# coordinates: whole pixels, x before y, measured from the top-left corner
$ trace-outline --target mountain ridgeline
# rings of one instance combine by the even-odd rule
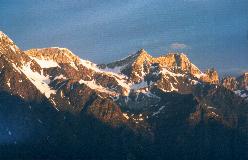
[[[95,64],[89,61],[81,59],[66,48],[53,47],[49,48],[32,49],[24,51],[17,47],[11,39],[0,31],[0,148],[0,157],[6,159],[114,159],[247,159],[248,117],[248,72],[238,77],[225,77],[220,81],[216,69],[210,69],[204,72],[192,63],[185,54],[171,53],[157,57],[151,56],[143,49],[123,59],[107,64]]]

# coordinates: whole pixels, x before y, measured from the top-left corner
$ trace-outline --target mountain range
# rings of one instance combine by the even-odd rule
[[[120,60],[106,64],[96,64],[78,57],[68,49],[56,47],[33,49],[23,51],[4,33],[0,32],[0,150],[0,157],[6,159],[123,159],[244,159],[248,158],[247,150],[248,108],[248,72],[238,77],[229,76],[220,79],[216,70],[212,68],[204,72],[191,62],[184,53],[170,53],[156,57],[151,56],[143,49]]]

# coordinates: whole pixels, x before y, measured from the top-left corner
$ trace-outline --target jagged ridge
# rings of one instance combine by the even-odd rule
[[[105,152],[108,147],[111,152],[117,147],[126,154],[140,158],[140,152],[151,159],[154,149],[159,150],[157,157],[161,158],[161,152],[165,154],[162,158],[177,157],[178,152],[191,150],[192,147],[197,150],[193,153],[198,153],[199,146],[203,147],[202,142],[208,142],[200,153],[218,153],[212,157],[220,157],[218,148],[226,149],[225,155],[229,156],[230,147],[229,142],[240,143],[240,139],[234,141],[232,136],[247,132],[248,103],[245,99],[235,94],[234,86],[247,87],[247,74],[239,78],[230,80],[223,80],[224,84],[218,83],[218,74],[214,69],[208,70],[204,73],[191,63],[185,54],[172,53],[158,57],[152,57],[144,49],[119,61],[103,65],[98,65],[81,59],[65,48],[54,48],[33,49],[23,52],[4,34],[0,32],[0,101],[1,113],[7,117],[20,121],[19,131],[29,136],[30,132],[23,132],[26,126],[35,126],[35,137],[39,134],[42,138],[32,143],[32,147],[45,142],[50,146],[53,142],[55,147],[61,149],[61,143],[67,142],[70,154],[77,158],[78,151],[82,151],[82,146],[87,148],[93,146],[93,155]],[[14,129],[10,128],[8,123],[6,123],[7,128],[0,129],[10,137],[15,136]],[[108,133],[104,136],[96,137],[94,135],[105,133],[106,129],[117,131]],[[97,147],[107,137],[107,147],[103,145],[104,149]],[[216,136],[223,143],[215,143]],[[80,146],[74,150],[75,141]],[[241,82],[234,85],[232,83],[237,80]],[[85,146],[85,141],[89,141],[89,145]],[[89,126],[89,130],[85,130],[85,126]],[[172,155],[171,150],[177,154]],[[117,141],[112,137],[118,137]],[[189,157],[185,152],[185,158]],[[104,155],[97,157],[102,159]],[[39,149],[36,153],[40,155]]]

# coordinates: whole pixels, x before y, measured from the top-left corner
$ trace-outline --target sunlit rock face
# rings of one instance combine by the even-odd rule
[[[205,75],[201,77],[202,81],[207,82],[213,84],[218,84],[219,82],[219,77],[217,71],[214,69],[208,69],[205,73]]]
[[[236,78],[237,77],[232,77],[228,76],[230,77],[226,77],[222,79],[222,82],[223,86],[224,86],[229,89],[232,90],[237,90],[238,86],[238,82]]]
[[[247,88],[248,86],[248,72],[245,73],[236,79],[239,81],[239,87],[243,88]]]
[[[241,97],[246,99],[247,101],[248,99],[248,73],[245,73],[240,76],[238,77],[226,77],[222,79],[222,85],[227,88],[233,91],[238,95]]]
[[[23,140],[32,146],[38,144],[44,148],[50,145],[59,151],[63,148],[63,152],[52,152],[63,157],[64,153],[76,158],[82,158],[82,155],[93,155],[88,159],[107,159],[109,155],[102,154],[106,149],[112,154],[119,156],[121,151],[138,159],[145,155],[151,159],[155,149],[159,149],[164,155],[164,159],[168,158],[171,153],[168,148],[174,151],[180,151],[181,147],[186,151],[193,147],[206,142],[204,151],[214,150],[212,144],[218,147],[224,143],[233,142],[232,134],[240,134],[247,130],[247,118],[248,110],[247,95],[248,77],[247,73],[239,77],[226,77],[220,83],[217,71],[213,69],[204,72],[194,65],[184,53],[169,53],[155,58],[142,49],[134,54],[120,60],[107,64],[98,65],[78,57],[68,49],[56,47],[35,49],[24,51],[18,48],[8,36],[0,31],[0,118],[1,122],[0,129],[8,139],[8,143],[15,144],[22,143],[15,136],[28,138]],[[43,158],[39,150],[34,150],[30,147],[25,149],[38,156],[38,160]],[[215,144],[216,139],[203,139],[213,135],[223,143]],[[229,151],[229,145],[220,146]],[[23,153],[22,148],[14,149]],[[88,149],[82,152],[82,146]],[[186,145],[178,148],[178,144]],[[43,153],[49,155],[47,150]],[[125,155],[122,159],[128,159]],[[103,140],[102,146],[98,147]],[[223,134],[228,136],[223,138]],[[225,152],[227,156],[230,152]],[[69,145],[71,148],[64,147]]]
[[[73,62],[78,63],[80,62],[80,58],[72,53],[71,51],[66,48],[53,47],[51,48],[46,48],[36,49],[32,49],[25,51],[26,54],[32,57],[38,58],[39,59],[52,60],[57,62],[58,63],[71,63]]]

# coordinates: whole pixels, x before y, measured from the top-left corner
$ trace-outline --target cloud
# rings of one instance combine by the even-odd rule
[[[175,42],[177,43],[172,43],[170,46],[171,49],[185,49],[189,47],[187,45],[182,43],[179,43]]]

